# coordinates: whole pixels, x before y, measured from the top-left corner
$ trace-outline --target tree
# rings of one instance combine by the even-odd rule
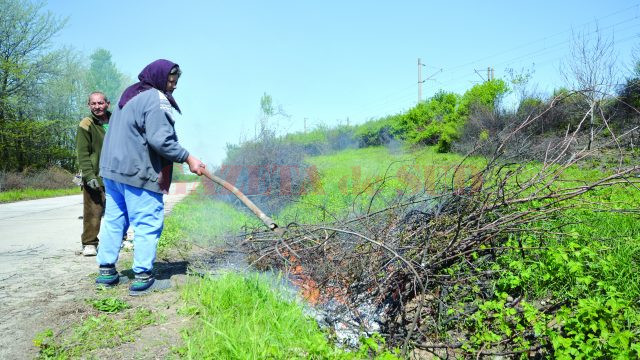
[[[260,120],[260,135],[262,136],[267,128],[268,119],[274,115],[275,111],[273,104],[273,100],[271,96],[265,92],[260,100],[261,113]]]
[[[88,92],[99,91],[103,92],[111,102],[117,102],[119,96],[128,83],[125,76],[119,72],[112,60],[111,54],[107,49],[98,48],[90,57],[90,65],[87,73],[86,86]]]
[[[404,137],[410,142],[415,144],[432,145],[436,145],[438,151],[445,152],[449,150],[452,141],[456,138],[459,127],[462,125],[460,116],[457,110],[460,100],[457,94],[440,91],[426,102],[421,102],[398,119],[397,127],[404,133]]]
[[[591,149],[595,131],[596,112],[601,102],[611,93],[615,83],[614,74],[616,59],[612,38],[604,38],[596,26],[594,38],[587,32],[575,34],[571,50],[571,59],[566,65],[563,75],[573,89],[582,93],[589,107],[589,137],[587,149]]]
[[[58,62],[62,54],[60,51],[50,51],[52,38],[61,30],[66,23],[66,19],[57,18],[50,11],[42,12],[43,2],[32,3],[18,0],[0,0],[0,62],[0,125],[10,117],[24,115],[19,109],[21,104],[28,99],[29,92],[38,83],[55,74],[55,66]]]

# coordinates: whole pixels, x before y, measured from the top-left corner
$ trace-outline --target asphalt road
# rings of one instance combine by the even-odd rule
[[[30,258],[44,259],[62,256],[73,256],[76,251],[81,249],[80,237],[82,230],[82,206],[83,202],[82,195],[74,195],[52,198],[23,201],[5,204],[0,204],[0,282],[7,274],[15,272],[18,265],[25,265],[26,260]],[[174,204],[181,200],[186,194],[194,189],[197,183],[172,184],[169,194],[164,196],[166,212],[170,211]]]
[[[0,279],[7,273],[15,269],[17,264],[23,262],[26,258],[36,256],[40,258],[59,255],[66,252],[71,255],[77,250],[81,248],[80,239],[82,228],[82,220],[78,217],[82,215],[82,195],[68,196],[0,204]]]

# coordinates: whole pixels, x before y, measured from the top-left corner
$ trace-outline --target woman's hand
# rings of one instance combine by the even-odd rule
[[[206,168],[206,165],[203,163],[197,158],[191,155],[189,155],[186,160],[186,162],[188,165],[191,172],[200,176],[204,175],[203,174],[203,172]]]

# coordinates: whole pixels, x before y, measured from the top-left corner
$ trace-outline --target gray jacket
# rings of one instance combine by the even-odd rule
[[[117,106],[111,116],[109,130],[105,136],[100,161],[100,175],[105,178],[122,183],[160,193],[167,192],[171,182],[173,162],[184,163],[190,153],[179,144],[174,127],[174,121],[172,117],[173,108],[163,93],[155,89],[145,91],[134,97],[120,110]]]

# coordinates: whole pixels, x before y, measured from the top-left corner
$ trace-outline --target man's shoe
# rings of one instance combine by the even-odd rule
[[[120,277],[114,265],[99,265],[99,274],[96,280],[96,284],[109,287],[117,285]]]
[[[96,256],[97,254],[97,249],[95,245],[85,245],[83,246],[82,255],[85,256]]]
[[[129,240],[123,240],[121,247],[122,249],[129,250],[133,250],[133,243]]]

